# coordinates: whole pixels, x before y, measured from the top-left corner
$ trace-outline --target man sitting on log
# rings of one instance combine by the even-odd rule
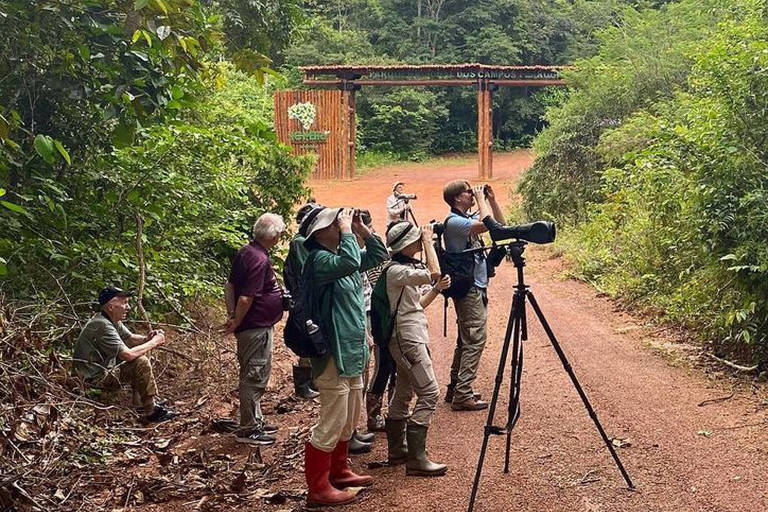
[[[76,342],[73,356],[75,369],[84,379],[87,385],[108,389],[118,389],[124,384],[130,384],[134,394],[134,401],[140,405],[143,414],[142,421],[148,423],[165,421],[175,417],[175,413],[155,403],[155,397],[158,392],[151,364],[146,354],[166,342],[163,330],[154,330],[145,335],[133,334],[122,322],[130,308],[129,298],[135,294],[131,291],[124,291],[112,285],[101,290],[98,299],[100,310],[87,323],[81,332]]]

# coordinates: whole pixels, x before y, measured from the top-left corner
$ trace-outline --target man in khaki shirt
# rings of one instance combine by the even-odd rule
[[[428,325],[424,309],[451,283],[448,276],[440,277],[439,267],[432,243],[432,228],[428,225],[419,228],[404,221],[392,225],[386,234],[392,253],[392,263],[384,270],[391,313],[394,313],[394,329],[389,344],[389,350],[397,366],[397,377],[394,395],[390,403],[388,415],[385,424],[388,442],[388,458],[391,464],[406,462],[406,475],[427,476],[441,476],[447,471],[446,465],[433,462],[426,456],[426,438],[429,425],[437,405],[439,390],[427,344],[429,340]],[[425,248],[427,259],[427,267],[413,257]],[[408,411],[414,392],[417,398],[413,410]],[[429,285],[437,278],[434,286]]]

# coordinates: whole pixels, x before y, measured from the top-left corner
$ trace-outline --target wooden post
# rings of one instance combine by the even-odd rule
[[[477,84],[478,90],[478,127],[477,131],[478,141],[478,177],[481,179],[487,179],[492,177],[492,142],[493,138],[492,127],[492,118],[491,89],[488,80],[478,80]]]
[[[341,168],[336,170],[336,179],[344,179],[348,177],[349,155],[349,150],[348,143],[349,139],[348,116],[350,93],[347,89],[346,85],[346,81],[342,81],[342,91],[341,118],[340,129],[341,131],[339,144],[341,152]]]
[[[493,176],[493,120],[492,99],[492,92],[493,88],[489,83],[486,92],[486,113],[487,119],[486,123],[487,129],[487,143],[486,150],[487,148],[486,161],[486,179],[491,179]]]
[[[478,169],[478,176],[480,179],[484,178],[484,174],[485,164],[484,160],[485,154],[484,145],[485,131],[484,124],[485,120],[484,111],[484,83],[482,80],[478,80],[477,85],[477,110],[478,114],[477,131],[477,147]]]
[[[349,179],[353,179],[355,174],[355,153],[356,147],[355,143],[356,139],[356,97],[354,87],[349,93],[349,103],[346,121],[349,127],[348,131],[349,135],[348,143],[349,159],[349,171],[348,173]]]

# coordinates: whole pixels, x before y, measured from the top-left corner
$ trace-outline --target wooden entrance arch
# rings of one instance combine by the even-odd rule
[[[330,176],[353,177],[355,168],[354,132],[355,128],[355,92],[363,86],[475,86],[477,90],[478,118],[477,130],[478,142],[478,176],[482,179],[493,178],[492,92],[501,86],[520,87],[559,86],[564,84],[560,74],[567,66],[493,66],[474,63],[470,64],[431,65],[359,65],[308,66],[299,68],[304,74],[303,84],[313,88],[333,88],[340,91],[339,102],[345,126],[337,150],[344,153],[343,168],[332,171],[319,168],[315,171],[318,177]],[[281,136],[278,128],[278,134],[282,142],[292,143]],[[276,125],[279,116],[276,109]]]

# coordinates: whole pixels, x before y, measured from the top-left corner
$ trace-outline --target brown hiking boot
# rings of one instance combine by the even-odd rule
[[[455,387],[456,383],[449,383],[447,386],[446,393],[443,400],[447,403],[452,403],[454,398]],[[475,400],[481,400],[481,394],[477,392],[473,392],[473,396]]]
[[[482,400],[478,400],[473,397],[467,400],[458,402],[456,401],[452,402],[451,407],[452,411],[474,411],[483,410],[488,407],[488,403]]]

